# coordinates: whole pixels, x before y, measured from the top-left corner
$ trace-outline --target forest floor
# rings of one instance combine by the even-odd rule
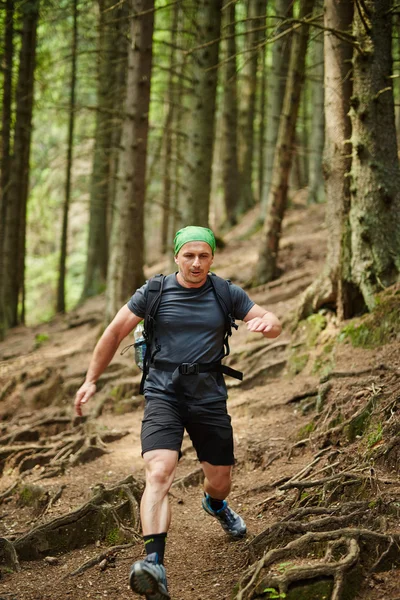
[[[229,407],[235,434],[236,465],[230,503],[247,522],[248,537],[233,543],[201,508],[202,488],[198,462],[186,436],[176,482],[171,491],[172,520],[165,560],[171,596],[175,600],[224,600],[232,597],[233,589],[248,566],[261,556],[262,536],[301,509],[319,510],[336,500],[351,501],[361,507],[362,516],[342,517],[344,527],[366,527],[366,513],[375,512],[367,522],[370,530],[395,536],[400,533],[400,487],[398,482],[399,452],[391,433],[398,415],[400,361],[400,335],[387,336],[387,343],[371,349],[357,348],[338,338],[343,325],[327,312],[311,334],[305,325],[292,333],[287,323],[279,339],[265,342],[241,325],[232,340],[230,363],[245,371],[245,383],[229,382]],[[144,554],[142,543],[129,526],[105,528],[104,511],[100,526],[84,520],[83,505],[98,513],[90,502],[94,494],[117,486],[119,494],[101,506],[117,505],[122,496],[131,498],[130,507],[137,501],[117,485],[131,475],[140,482],[144,474],[140,450],[140,429],[144,401],[137,394],[140,377],[130,352],[116,356],[100,382],[100,390],[86,410],[86,419],[73,419],[73,396],[83,379],[92,350],[102,328],[104,298],[98,296],[66,316],[35,327],[14,329],[0,346],[0,536],[15,543],[19,558],[19,570],[11,565],[6,546],[0,544],[0,598],[8,600],[126,599],[134,597],[127,584],[130,565]],[[323,206],[304,207],[300,204],[291,208],[285,220],[279,262],[283,272],[279,280],[248,291],[251,297],[284,320],[297,305],[301,292],[314,280],[323,265],[327,239]],[[217,273],[245,285],[257,258],[258,233],[245,237],[255,216],[251,214],[225,237],[226,246],[217,252],[214,268]],[[356,598],[366,600],[400,600],[400,568],[394,559],[392,569],[363,576]],[[334,485],[325,482],[315,488],[290,487],[291,479],[306,481],[340,473]],[[372,463],[371,456],[388,442],[382,462]],[[263,591],[242,598],[278,597]],[[42,527],[58,518],[47,538]],[[355,434],[344,428],[353,424],[352,415],[358,418]],[[92,559],[94,563],[75,576],[73,572]],[[70,549],[57,547],[57,538],[68,541]],[[166,269],[161,263],[147,272],[153,274]],[[329,597],[316,592],[312,598],[319,600]],[[353,472],[353,480],[347,480],[343,472]],[[33,530],[34,550],[28,543]],[[72,511],[76,518],[62,519]],[[366,426],[358,417],[367,415]],[[281,562],[281,575],[288,563]],[[377,512],[377,505],[388,508]],[[71,533],[65,538],[65,526]]]

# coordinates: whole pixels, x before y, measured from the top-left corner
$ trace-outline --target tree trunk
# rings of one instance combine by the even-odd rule
[[[239,121],[240,125],[239,154],[240,184],[240,195],[239,208],[241,213],[246,212],[254,203],[254,196],[252,187],[253,173],[253,159],[255,143],[254,126],[256,111],[257,70],[260,51],[257,47],[262,36],[263,32],[259,30],[265,23],[265,15],[266,9],[265,2],[261,0],[248,0],[246,47],[245,63],[243,69],[243,76],[240,89],[241,99]]]
[[[108,253],[107,270],[109,263],[109,253],[113,214],[116,201],[117,187],[117,177],[119,165],[119,158],[121,143],[123,115],[126,92],[126,85],[128,65],[128,44],[121,43],[121,39],[128,39],[130,27],[129,22],[129,5],[127,1],[112,10],[114,17],[114,42],[118,49],[114,66],[115,72],[115,77],[114,112],[116,116],[113,120],[110,160],[110,173],[108,191],[109,198],[107,204],[107,229]]]
[[[197,43],[202,47],[194,51],[192,57],[193,89],[189,146],[187,159],[188,163],[187,184],[188,189],[187,198],[187,224],[203,226],[208,226],[215,123],[215,115],[217,72],[216,66],[218,63],[222,0],[198,0],[196,8]]]
[[[269,282],[278,275],[277,260],[282,221],[286,207],[287,197],[288,179],[292,162],[293,145],[295,140],[296,124],[304,76],[305,62],[309,30],[308,25],[302,24],[293,34],[290,60],[283,108],[281,117],[276,150],[274,160],[273,175],[268,203],[268,208],[261,240],[259,256],[254,279],[256,283],[262,283]],[[301,0],[299,20],[309,16],[313,8],[314,0]]]
[[[288,66],[289,62],[291,41],[291,35],[287,34],[273,43],[272,52],[272,67],[268,75],[268,118],[266,148],[264,171],[263,186],[261,198],[261,216],[263,222],[266,215],[273,170],[273,164],[277,138],[285,91]],[[292,0],[275,0],[276,11],[276,15],[291,18],[293,11],[293,4]],[[277,35],[283,31],[289,25],[283,20],[279,20],[273,34]]]
[[[130,41],[128,51],[128,73],[119,165],[117,193],[111,240],[111,253],[108,271],[106,309],[106,320],[112,319],[117,311],[128,299],[131,293],[144,282],[143,263],[144,235],[144,213],[148,127],[148,120],[152,63],[152,42],[154,22],[154,0],[131,0],[131,20]]]
[[[4,245],[9,187],[11,175],[11,154],[10,145],[12,114],[12,72],[14,48],[13,41],[14,30],[13,26],[14,12],[14,0],[6,0],[5,15],[3,69],[4,68],[3,88],[2,111],[1,154],[0,206],[0,341],[4,339],[7,325],[5,302],[4,277]]]
[[[99,10],[98,39],[98,107],[96,115],[96,123],[93,165],[90,192],[90,206],[89,229],[84,287],[82,294],[82,299],[98,294],[104,289],[107,275],[108,247],[108,239],[107,220],[110,185],[113,127],[116,117],[117,95],[116,97],[117,81],[118,45],[113,21],[115,17],[111,8],[115,4],[114,0],[98,0]]]
[[[256,201],[261,202],[263,186],[264,176],[265,152],[265,141],[266,121],[267,117],[266,113],[267,97],[267,67],[266,63],[267,49],[267,45],[263,45],[261,57],[260,80],[259,107],[258,111],[259,113],[259,126],[258,141],[257,176],[257,194]]]
[[[14,326],[23,321],[24,311],[24,274],[26,219],[26,210],[29,185],[29,168],[34,89],[34,74],[36,59],[36,35],[39,12],[39,0],[28,0],[21,6],[22,18],[22,35],[18,79],[16,94],[16,108],[14,140],[6,219],[4,247],[4,280],[6,320],[8,326]],[[19,302],[21,302],[21,310],[19,311]]]
[[[398,280],[400,271],[400,175],[397,148],[392,81],[392,0],[365,0],[357,2],[353,31],[360,50],[353,55],[353,93],[350,113],[352,128],[351,206],[350,213],[351,241],[351,280],[358,288],[368,309],[372,310],[375,305],[375,294]]]
[[[326,220],[328,236],[327,258],[321,274],[313,284],[304,292],[298,311],[298,318],[305,318],[323,306],[337,307],[339,317],[343,316],[346,307],[349,303],[351,291],[347,285],[343,285],[342,262],[342,253],[347,245],[346,241],[348,228],[346,222],[350,204],[349,177],[351,166],[350,144],[351,124],[349,116],[350,100],[352,92],[351,61],[353,50],[352,44],[336,37],[332,31],[340,31],[350,34],[353,16],[353,5],[346,0],[325,0],[324,23],[325,28],[324,41],[324,59],[325,67],[324,76],[325,98],[325,142],[323,162],[323,169],[325,181],[326,211]]]
[[[171,195],[172,191],[173,148],[173,133],[172,128],[179,99],[176,94],[177,88],[174,76],[176,58],[177,38],[180,6],[177,2],[173,7],[171,27],[171,42],[169,60],[170,68],[168,80],[167,99],[167,115],[164,132],[164,156],[163,179],[163,214],[161,240],[162,253],[166,253],[170,246],[171,240],[169,236],[169,222],[171,218],[172,209],[171,205],[172,201]]]
[[[237,83],[236,44],[235,31],[236,5],[228,0],[224,0],[223,16],[224,34],[227,38],[225,45],[225,55],[223,97],[223,183],[224,201],[227,225],[231,226],[236,223],[237,214],[239,182],[238,159],[237,128],[238,128]]]
[[[311,74],[312,80],[310,85],[312,102],[311,135],[309,169],[309,187],[308,202],[313,203],[322,202],[323,198],[323,180],[322,165],[324,142],[325,129],[324,108],[324,44],[323,33],[321,32],[314,38],[312,48],[312,67]]]
[[[71,50],[72,54],[70,94],[69,111],[69,119],[67,151],[66,180],[61,239],[61,243],[59,265],[59,278],[58,282],[56,311],[60,313],[65,313],[65,285],[67,252],[67,246],[68,228],[72,170],[73,156],[74,130],[76,101],[75,103],[76,91],[77,59],[78,31],[78,0],[73,0],[73,27],[72,46]]]

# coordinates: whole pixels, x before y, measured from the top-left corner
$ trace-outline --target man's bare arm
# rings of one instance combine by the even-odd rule
[[[76,393],[75,400],[75,411],[80,417],[82,414],[82,404],[85,404],[96,393],[96,382],[111,361],[121,342],[136,326],[142,319],[136,315],[125,305],[119,311],[113,320],[105,330],[95,347],[86,375],[85,381]]]
[[[268,338],[275,338],[279,336],[282,330],[281,323],[274,313],[268,311],[256,304],[255,304],[243,319],[247,324],[248,330],[252,332],[261,333]]]

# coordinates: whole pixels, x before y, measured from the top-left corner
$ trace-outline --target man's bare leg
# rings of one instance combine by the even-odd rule
[[[207,494],[213,498],[220,500],[224,500],[230,493],[232,480],[232,466],[216,466],[204,461],[201,464],[205,476],[204,485],[204,489]]]
[[[238,539],[243,537],[246,533],[246,526],[242,518],[230,508],[225,500],[231,490],[232,476],[232,466],[216,466],[206,462],[201,463],[205,477],[204,485],[205,495],[202,502],[204,510],[219,521],[225,532],[233,538]]]
[[[146,486],[142,497],[140,510],[141,514],[142,531],[144,536],[167,532],[170,526],[171,514],[168,497],[168,493],[174,479],[178,460],[178,452],[172,450],[160,449],[146,452],[143,456],[145,462],[146,474]]]
[[[141,503],[141,518],[143,537],[147,554],[146,559],[135,562],[131,567],[130,580],[130,586],[133,591],[148,598],[154,598],[166,600],[170,600],[167,585],[165,569],[163,565],[163,559],[166,537],[171,522],[171,513],[168,498],[168,493],[175,475],[178,459],[178,452],[170,450],[154,450],[146,452],[143,456],[146,470],[146,484]]]

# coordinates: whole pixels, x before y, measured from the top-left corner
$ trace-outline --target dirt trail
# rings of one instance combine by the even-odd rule
[[[201,485],[175,486],[171,489],[172,525],[167,541],[166,564],[171,596],[175,600],[223,600],[231,598],[232,590],[246,566],[252,561],[249,540],[289,513],[298,494],[296,489],[269,500],[278,480],[291,477],[312,461],[317,447],[311,443],[295,447],[310,422],[310,416],[294,398],[317,388],[320,377],[306,369],[295,377],[287,369],[289,330],[283,333],[277,345],[260,349],[260,339],[241,326],[232,343],[232,361],[244,367],[250,384],[230,389],[229,408],[233,421],[237,462],[230,502],[246,521],[250,535],[244,541],[230,542],[217,523],[203,512],[201,506]],[[127,435],[106,445],[107,452],[93,461],[69,468],[53,477],[37,480],[44,467],[33,468],[26,480],[35,481],[51,495],[62,488],[62,495],[39,520],[31,507],[18,504],[12,495],[0,505],[0,536],[12,539],[40,522],[46,522],[79,506],[90,499],[97,483],[109,487],[131,475],[140,479],[144,476],[139,437],[143,402],[131,393],[113,397],[115,389],[137,388],[138,374],[133,372],[132,358],[129,354],[116,356],[102,384],[106,400],[101,415],[88,427],[97,432],[127,431]],[[101,329],[101,318],[104,301],[101,297],[92,300],[65,320],[57,318],[50,324],[15,330],[0,347],[0,374],[3,390],[15,377],[15,391],[5,394],[0,404],[3,417],[2,434],[17,415],[35,412],[36,416],[48,414],[52,401],[43,391],[39,399],[33,395],[35,388],[24,387],[24,393],[18,393],[22,371],[29,378],[37,375],[39,390],[53,378],[61,377],[63,394],[56,403],[69,414],[74,391],[83,377],[92,349]],[[68,575],[86,561],[99,555],[108,545],[103,541],[58,556],[56,565],[40,560],[21,562],[21,571],[16,573],[4,572],[0,580],[0,599],[15,600],[114,599],[125,600],[134,597],[127,584],[129,566],[144,553],[140,542],[117,553],[115,561],[102,572],[97,565],[74,577]],[[282,244],[281,263],[284,273],[280,281],[250,291],[251,298],[284,318],[295,305],[298,296],[318,272],[323,260],[326,237],[323,222],[323,207],[301,208],[291,210],[286,220]],[[215,271],[240,283],[246,282],[256,259],[256,237],[241,239],[252,220],[251,215],[227,237],[227,247],[216,255]],[[392,346],[367,352],[344,346],[335,363],[336,371],[361,371],[386,362],[398,367],[399,341]],[[366,583],[359,598],[381,600],[398,598],[399,570],[394,570]],[[178,467],[177,479],[197,472],[198,464],[189,440],[184,438],[184,455]],[[361,389],[379,383],[379,374],[372,371],[372,375],[353,378],[351,384]],[[18,477],[18,470],[7,468],[0,480],[0,496]],[[157,264],[150,272],[160,272],[165,266]],[[43,342],[38,342],[38,334],[48,336]]]

